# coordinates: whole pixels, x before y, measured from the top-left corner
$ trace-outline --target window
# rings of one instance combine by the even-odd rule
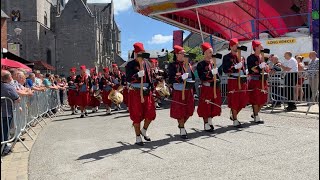
[[[47,13],[45,11],[44,18],[44,23],[47,27],[48,25],[47,22],[48,24],[47,19]]]
[[[47,63],[51,65],[52,61],[51,63],[51,51],[49,48],[47,51]]]
[[[11,16],[10,14],[12,21],[20,21],[21,17],[20,11],[18,9],[17,11],[13,10],[12,9]]]

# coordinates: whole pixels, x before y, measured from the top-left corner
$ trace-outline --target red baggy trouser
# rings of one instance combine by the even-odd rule
[[[195,107],[194,102],[193,90],[185,90],[185,99],[183,102],[182,97],[182,91],[177,90],[173,90],[172,98],[173,102],[171,104],[170,113],[170,117],[175,119],[179,120],[183,119],[186,120],[193,115]],[[180,103],[177,103],[178,102]]]
[[[100,106],[100,101],[92,95],[90,97],[90,105],[91,107],[95,107]]]
[[[109,106],[110,107],[111,107],[112,101],[108,99],[109,93],[110,95],[111,90],[109,91],[107,91],[103,90],[102,93],[102,99],[104,104]]]
[[[67,93],[68,97],[68,102],[70,106],[74,106],[77,105],[77,99],[79,98],[78,95],[77,91],[75,90],[68,90],[68,95]]]
[[[128,89],[129,88],[125,87],[123,89],[123,102],[128,108]]]
[[[221,107],[222,103],[221,92],[220,88],[218,88],[216,89],[216,93],[217,97],[215,99],[214,96],[214,92],[213,87],[202,86],[201,89],[200,94],[200,98],[198,107],[197,112],[199,116],[199,117],[206,118],[212,118],[216,116],[220,116],[221,114]],[[214,105],[206,102],[204,101],[208,100],[216,104],[218,105]],[[220,107],[216,106],[219,105]]]
[[[253,105],[262,105],[266,104],[266,103],[268,99],[268,88],[267,83],[268,82],[264,81],[264,88],[265,92],[262,91],[262,81],[260,80],[249,80],[248,89],[253,91],[250,91],[249,94],[249,103]]]
[[[89,105],[89,101],[90,97],[89,92],[79,92],[79,97],[78,95],[77,102],[78,106],[83,107],[85,107]]]
[[[131,90],[130,88],[128,95],[129,105],[129,109],[130,117],[133,122],[133,124],[138,124],[142,121],[146,119],[149,120],[155,120],[156,116],[156,113],[154,99],[152,96],[152,92],[148,93],[150,94],[146,96],[144,96],[144,103],[141,103],[140,89],[135,89]]]
[[[248,88],[247,83],[241,83],[241,90],[239,90],[238,81],[238,79],[228,79],[227,91],[228,95],[227,94],[228,102],[228,107],[239,112],[241,109],[246,107],[248,103],[248,91],[247,93]],[[230,92],[232,91],[236,91],[234,93]]]

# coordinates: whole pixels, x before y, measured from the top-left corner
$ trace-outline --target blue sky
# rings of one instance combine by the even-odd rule
[[[144,43],[145,49],[150,50],[158,50],[165,49],[172,50],[172,36],[174,30],[180,30],[177,28],[159,21],[154,20],[150,18],[139,14],[134,12],[131,4],[131,0],[114,0],[115,11],[116,15],[116,21],[121,31],[121,39],[122,41],[121,46],[122,52],[122,56],[126,61],[128,56],[128,51],[133,49],[133,43],[140,42]],[[105,3],[110,2],[110,0],[88,0],[89,3]],[[187,32],[183,35],[186,36]]]

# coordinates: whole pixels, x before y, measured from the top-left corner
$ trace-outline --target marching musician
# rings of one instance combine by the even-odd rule
[[[81,114],[80,118],[83,118],[84,116],[88,116],[88,114],[86,108],[89,104],[89,97],[90,99],[89,91],[90,91],[92,87],[91,80],[90,76],[86,73],[86,67],[87,66],[83,65],[81,66],[80,67],[80,76],[79,74],[76,78],[75,84],[76,83],[79,94],[78,103],[79,107],[80,105]]]
[[[231,52],[223,57],[223,65],[222,63],[224,73],[228,74],[228,81],[227,90],[228,96],[227,94],[228,102],[228,107],[231,108],[231,114],[230,118],[233,122],[233,125],[238,128],[241,127],[241,123],[238,120],[238,115],[241,110],[246,107],[247,103],[248,103],[247,84],[247,80],[245,74],[246,74],[244,66],[244,62],[237,56],[238,50],[238,45],[239,43],[237,38],[234,38],[230,40],[229,45]],[[239,84],[240,82],[240,86],[239,88]]]
[[[122,73],[119,69],[118,65],[114,63],[113,65],[112,63],[112,70],[111,74],[113,81],[114,85],[113,88],[114,90],[118,90],[119,86],[120,88],[121,83]],[[116,109],[117,111],[121,109],[121,108],[120,104],[116,106]]]
[[[128,90],[129,90],[127,81],[125,72],[123,72],[122,75],[121,80],[121,84],[123,87],[123,102],[126,106],[127,107],[127,111],[129,110],[128,99]]]
[[[109,115],[111,114],[111,107],[112,101],[108,99],[108,97],[110,93],[114,86],[113,79],[111,75],[108,67],[107,67],[103,69],[104,74],[100,80],[99,86],[102,91],[102,95],[103,103],[105,104],[106,108],[106,114]]]
[[[149,64],[146,59],[142,59],[142,57],[137,57],[142,55],[145,51],[143,44],[138,42],[134,44],[134,59],[127,64],[126,68],[127,82],[130,83],[129,96],[129,109],[130,117],[133,122],[133,125],[135,129],[136,139],[136,145],[142,145],[144,144],[142,140],[141,135],[143,136],[146,141],[151,141],[150,137],[147,134],[147,130],[152,121],[156,119],[156,113],[154,101],[151,90],[152,88],[152,83],[151,68]],[[143,120],[145,124],[141,130],[140,125]],[[143,89],[143,97],[141,97],[141,84]],[[140,79],[143,78],[143,80]]]
[[[193,115],[194,109],[195,108],[194,104],[193,87],[188,88],[184,86],[184,81],[190,81],[195,79],[194,74],[190,65],[188,61],[185,56],[185,50],[180,46],[176,45],[174,48],[174,62],[169,64],[169,82],[173,87],[172,98],[173,100],[171,104],[170,112],[170,116],[178,121],[178,127],[180,130],[180,135],[182,139],[187,139],[187,133],[185,128],[185,124],[189,118]],[[184,96],[184,101],[183,98],[183,94]]]
[[[221,106],[222,102],[221,97],[221,93],[219,83],[216,86],[216,97],[214,97],[214,75],[218,76],[217,77],[217,82],[219,82],[218,69],[214,67],[213,61],[212,60],[213,50],[212,46],[208,43],[203,43],[202,46],[201,45],[204,55],[204,60],[198,63],[197,65],[197,69],[201,82],[201,86],[199,103],[197,111],[198,115],[203,118],[204,122],[204,130],[208,132],[212,132],[214,131],[214,127],[212,122],[212,118],[216,116],[220,116],[221,114]],[[206,101],[209,101],[215,104],[211,104]]]
[[[68,97],[68,101],[71,108],[72,114],[70,115],[74,115],[76,112],[77,99],[78,97],[77,92],[77,88],[75,83],[76,77],[76,67],[75,69],[74,67],[70,69],[70,75],[67,79],[68,85],[68,94],[67,92]]]
[[[92,113],[94,113],[98,112],[98,109],[100,105],[100,100],[95,97],[94,94],[95,92],[99,90],[99,79],[96,73],[96,69],[95,68],[91,68],[93,69],[90,69],[90,73],[92,88],[92,93],[90,95],[90,105],[92,108]]]
[[[265,76],[265,74],[262,74],[263,69],[266,70],[267,65],[264,60],[264,57],[262,57],[261,52],[263,49],[262,45],[260,41],[254,40],[252,43],[253,51],[254,49],[254,54],[251,54],[247,59],[247,64],[249,73],[248,78],[248,89],[250,90],[249,95],[249,103],[252,105],[253,109],[253,114],[254,122],[259,123],[263,123],[262,119],[260,118],[258,113],[259,113],[264,104],[266,103],[268,99],[267,78],[264,78],[264,81],[262,82],[262,76]],[[262,87],[262,83],[264,84],[264,87]]]
[[[162,77],[160,76],[160,72],[158,66],[158,61],[155,59],[150,59],[152,75],[153,77],[153,86],[156,87],[157,87],[158,83],[162,81]],[[154,88],[154,92],[155,106],[156,108],[160,108],[161,100],[159,97],[159,95],[155,90]]]

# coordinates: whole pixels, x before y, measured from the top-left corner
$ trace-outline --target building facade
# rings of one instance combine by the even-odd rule
[[[6,49],[8,48],[7,45],[7,19],[9,18],[1,9],[1,49],[6,48]]]
[[[10,47],[19,47],[19,56],[25,59],[33,61],[40,60],[48,62],[49,64],[53,64],[55,59],[56,50],[55,48],[56,44],[55,35],[55,18],[60,12],[61,8],[64,4],[64,0],[30,0],[26,1],[16,0],[1,0],[1,6],[6,14],[10,17],[8,21],[8,37],[9,51],[11,51]],[[15,30],[17,28],[22,30],[19,35]]]
[[[64,0],[30,0],[26,1],[18,0],[1,0],[1,6],[4,12],[9,16],[8,23],[8,36],[9,52],[12,44],[19,46],[19,56],[30,61],[44,61],[49,64],[56,67],[58,74],[66,74],[71,67],[76,67],[83,64],[90,68],[95,67],[99,69],[109,65],[114,62],[121,64],[122,60],[121,55],[121,40],[120,31],[114,19],[114,11],[113,2],[109,3],[89,3],[85,0],[69,0],[67,4]],[[16,27],[23,31],[19,34],[15,33]]]
[[[120,31],[114,19],[113,12],[113,2],[109,3],[88,3],[82,0],[69,0],[61,14],[61,15],[56,18],[57,40],[57,67],[60,72],[58,73],[68,73],[68,70],[72,67],[79,67],[81,64],[91,68],[96,67],[99,71],[104,67],[109,66],[116,61],[117,57],[121,55],[120,36]]]

